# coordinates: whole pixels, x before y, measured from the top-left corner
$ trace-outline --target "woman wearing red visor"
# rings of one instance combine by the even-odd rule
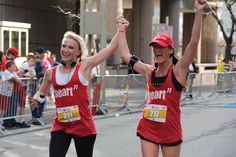
[[[143,157],[158,157],[160,148],[164,157],[179,157],[182,140],[181,114],[180,107],[180,99],[183,86],[186,80],[189,65],[194,59],[200,36],[203,10],[205,6],[205,0],[195,0],[195,7],[196,9],[194,25],[193,26],[191,39],[181,59],[174,65],[171,60],[174,56],[174,44],[170,36],[164,34],[156,35],[149,45],[153,47],[153,53],[157,66],[156,68],[151,65],[141,62],[139,58],[130,54],[125,35],[125,30],[129,23],[121,16],[117,17],[117,22],[120,29],[119,38],[119,45],[122,59],[125,62],[136,71],[144,76],[147,80],[147,102],[140,119],[137,129],[137,136],[139,136],[141,141],[141,148]]]

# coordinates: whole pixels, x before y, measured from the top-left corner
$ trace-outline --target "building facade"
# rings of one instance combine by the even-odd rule
[[[148,44],[155,35],[155,28],[164,28],[163,24],[167,26],[167,32],[171,34],[175,43],[176,55],[181,57],[190,39],[194,16],[194,6],[193,1],[185,0],[42,0],[38,1],[26,0],[0,0],[0,34],[1,38],[0,49],[5,50],[9,47],[16,46],[19,50],[21,56],[25,56],[28,52],[34,52],[38,45],[50,50],[59,57],[59,50],[62,37],[65,31],[72,30],[79,34],[81,31],[81,21],[73,19],[69,16],[59,12],[58,6],[74,14],[79,14],[100,11],[101,17],[104,21],[100,22],[95,20],[92,24],[95,25],[101,24],[101,27],[105,27],[106,33],[99,33],[94,37],[93,35],[84,33],[85,28],[83,26],[82,34],[85,38],[88,44],[89,50],[93,51],[94,45],[100,45],[103,37],[108,43],[116,32],[116,27],[114,21],[115,17],[123,12],[124,16],[130,21],[130,26],[127,32],[127,39],[131,52],[139,56],[145,62],[151,63],[153,59],[151,49]],[[216,57],[219,53],[217,44],[219,31],[216,23],[211,16],[204,15],[203,22],[203,31],[196,58],[198,63],[212,63],[216,62]],[[109,65],[117,66],[121,61],[116,54],[109,59]],[[100,42],[94,42],[95,40]]]

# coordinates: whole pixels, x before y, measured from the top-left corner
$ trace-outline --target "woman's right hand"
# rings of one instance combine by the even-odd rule
[[[30,106],[30,107],[34,109],[34,108],[38,108],[39,106],[38,101],[36,100],[32,97],[28,97],[28,102]]]
[[[195,6],[197,11],[202,12],[203,12],[203,10],[207,8],[207,0],[195,0]]]

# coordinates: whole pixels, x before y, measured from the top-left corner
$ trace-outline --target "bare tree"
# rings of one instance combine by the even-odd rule
[[[51,6],[51,7],[56,9],[57,11],[58,12],[63,14],[72,21],[71,26],[68,27],[71,28],[77,33],[79,33],[80,27],[79,29],[80,25],[80,1],[78,0],[70,0],[72,4],[73,3],[75,4],[75,8],[74,12],[67,8],[60,8],[62,7],[58,5],[54,6]]]
[[[232,56],[231,54],[231,50],[233,46],[233,38],[234,34],[236,31],[236,9],[232,9],[235,8],[236,8],[236,0],[223,0],[223,5],[225,5],[227,11],[226,15],[227,13],[230,17],[230,24],[228,25],[229,29],[226,29],[225,21],[224,16],[220,19],[220,16],[218,15],[219,11],[219,0],[214,0],[214,4],[212,6],[212,3],[210,4],[207,3],[208,7],[208,10],[211,16],[215,17],[214,18],[217,22],[219,26],[221,31],[222,31],[223,37],[225,41],[226,45],[225,50],[225,62],[228,63]]]

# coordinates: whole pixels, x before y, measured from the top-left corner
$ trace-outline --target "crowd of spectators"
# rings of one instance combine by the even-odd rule
[[[51,53],[51,51],[44,49],[46,48],[40,47],[36,48],[35,52],[31,52],[27,53],[26,59],[18,68],[14,60],[19,57],[19,53],[18,49],[14,47],[11,47],[6,50],[6,52],[0,51],[0,130],[20,128],[28,128],[32,126],[25,121],[24,116],[19,116],[25,114],[26,108],[26,100],[28,96],[33,96],[42,80],[46,70],[50,68],[59,64],[56,60],[56,55]],[[53,102],[53,89],[48,94],[48,98]],[[39,125],[40,124],[36,121],[31,124]],[[19,115],[16,120],[16,115]]]

